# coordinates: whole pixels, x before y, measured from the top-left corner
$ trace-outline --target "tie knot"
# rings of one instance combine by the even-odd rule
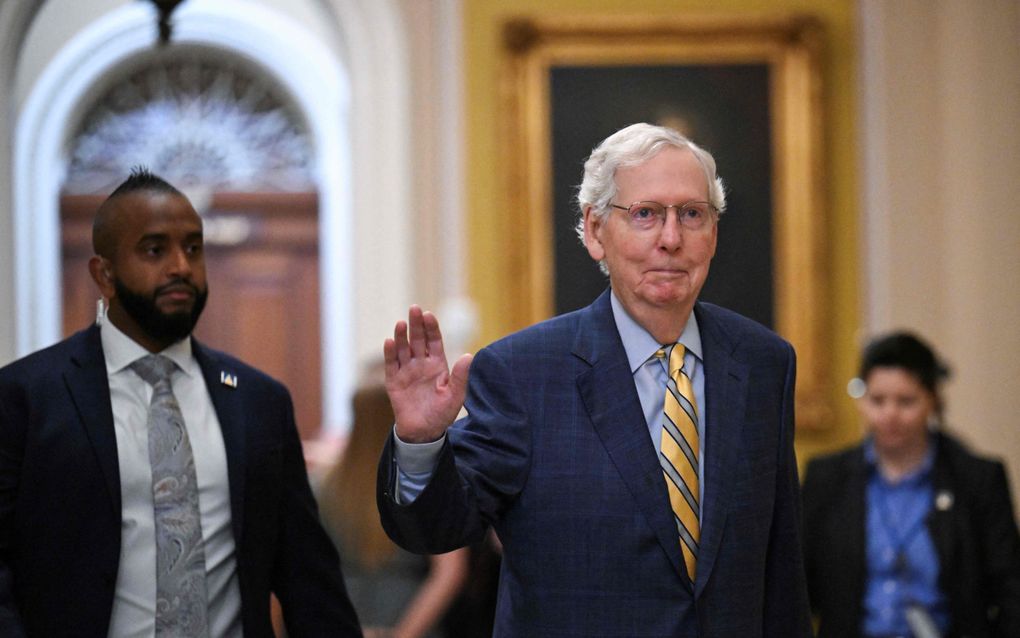
[[[172,374],[178,366],[170,359],[162,355],[150,354],[132,363],[130,367],[145,381],[150,385],[155,386],[161,382],[170,380]]]
[[[671,376],[681,370],[684,365],[684,359],[686,350],[684,345],[679,343],[669,345],[665,345],[656,351],[654,356],[660,359],[668,360],[668,369]]]

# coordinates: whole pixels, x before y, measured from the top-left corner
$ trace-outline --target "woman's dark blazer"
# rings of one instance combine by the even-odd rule
[[[939,584],[948,597],[952,622],[949,638],[1020,638],[1020,541],[1003,464],[976,456],[947,434],[941,433],[935,436],[936,453],[933,470],[935,501],[926,523],[940,560]],[[803,487],[804,543],[810,601],[819,622],[819,638],[859,637],[866,577],[865,546],[865,493],[869,469],[864,457],[862,445],[809,462]]]

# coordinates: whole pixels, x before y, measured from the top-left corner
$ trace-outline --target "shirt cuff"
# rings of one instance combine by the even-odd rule
[[[437,465],[442,448],[446,441],[446,433],[438,440],[426,443],[411,443],[402,441],[397,434],[394,425],[395,457],[399,469],[408,474],[431,474]]]
[[[446,434],[437,441],[419,444],[404,442],[398,437],[394,425],[394,455],[396,463],[395,482],[393,492],[395,500],[398,504],[406,505],[412,503],[421,493],[428,484],[436,467],[442,448],[446,441]]]

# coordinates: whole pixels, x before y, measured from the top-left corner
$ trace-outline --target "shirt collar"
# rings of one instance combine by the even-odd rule
[[[907,482],[925,480],[930,474],[933,468],[934,464],[936,442],[934,434],[928,434],[929,443],[925,455],[920,465],[914,470],[903,476],[896,484],[901,484]],[[878,456],[875,447],[873,437],[869,436],[865,441],[863,446],[864,458],[870,470],[878,475]]]
[[[108,374],[115,374],[123,370],[139,359],[150,354],[152,354],[116,327],[105,315],[101,323],[101,340]],[[195,361],[192,355],[192,345],[190,335],[171,345],[159,353],[173,360],[182,371],[190,376],[195,374]]]
[[[629,315],[613,291],[611,289],[611,305],[615,322],[625,350],[630,368],[633,373],[645,363],[663,344],[658,343],[652,335]],[[700,332],[693,309],[677,342],[683,344],[687,350],[696,356],[698,360],[703,360]]]

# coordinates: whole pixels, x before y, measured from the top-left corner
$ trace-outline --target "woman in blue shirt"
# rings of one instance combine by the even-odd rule
[[[818,621],[819,638],[967,637],[1020,638],[1020,541],[1003,464],[974,455],[941,429],[942,403],[938,385],[948,374],[929,346],[912,334],[899,332],[876,339],[864,350],[859,376],[865,387],[858,404],[869,434],[861,445],[811,461],[808,466],[803,487],[806,567],[812,607]]]

